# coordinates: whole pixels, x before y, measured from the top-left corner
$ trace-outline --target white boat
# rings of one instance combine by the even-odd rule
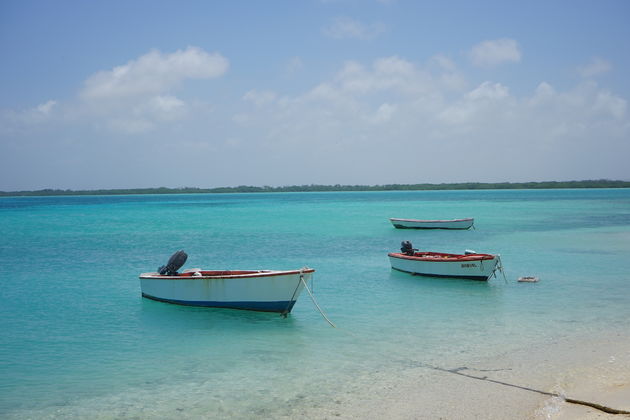
[[[500,259],[499,255],[485,254],[477,253],[473,251],[468,251],[464,254],[455,254],[435,252],[419,252],[411,247],[411,243],[404,241],[403,246],[400,253],[389,253],[388,255],[392,268],[396,270],[422,276],[440,277],[461,278],[486,281],[494,274],[497,269],[501,270]],[[405,247],[405,242],[409,244]]]
[[[251,270],[215,271],[209,270],[187,271],[173,275],[162,275],[156,272],[140,274],[142,296],[149,299],[181,305],[226,308],[273,312],[283,312],[287,313],[291,311],[306,283],[310,281],[315,270],[308,268],[297,270],[284,271],[264,270]]]
[[[469,218],[445,220],[423,220],[411,219],[391,218],[389,219],[395,228],[402,229],[461,229],[463,230],[468,229],[474,225],[474,218]]]
[[[176,270],[182,266],[188,256],[182,251],[178,251],[184,255],[174,264],[170,263],[179,253],[173,255],[168,265],[160,268],[157,272],[143,273],[139,275],[142,296],[149,299],[176,304],[192,306],[227,308],[259,311],[289,313],[292,309],[305,285],[311,280],[315,269],[307,268],[286,271],[270,270],[211,270],[191,269],[178,274]]]

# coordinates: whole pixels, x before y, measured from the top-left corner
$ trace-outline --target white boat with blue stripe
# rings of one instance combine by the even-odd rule
[[[403,240],[400,253],[388,253],[392,269],[416,275],[434,277],[460,278],[467,279],[486,281],[498,270],[503,271],[499,255],[477,253],[473,251],[467,251],[463,254],[454,254],[448,253],[419,251],[413,248],[411,242]]]
[[[413,219],[389,218],[390,221],[395,228],[400,229],[446,229],[465,230],[471,228],[474,223],[474,218],[453,219],[447,220],[423,220]]]
[[[184,264],[180,259],[186,260],[180,253],[179,261],[173,265],[169,264],[156,272],[144,273],[139,276],[142,296],[149,299],[180,305],[237,309],[257,311],[287,313],[291,311],[304,287],[311,281],[315,270],[310,268],[283,271],[275,270],[212,270],[190,269],[178,274],[176,270]],[[177,259],[178,252],[170,258]],[[176,269],[172,267],[182,262]]]

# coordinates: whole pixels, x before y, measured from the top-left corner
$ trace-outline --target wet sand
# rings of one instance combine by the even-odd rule
[[[589,407],[567,403],[561,398],[543,394],[548,393],[562,395],[630,412],[630,337],[622,332],[594,337],[573,338],[542,343],[517,351],[474,360],[468,366],[448,367],[451,371],[434,370],[425,366],[410,367],[394,378],[384,375],[367,390],[362,390],[356,395],[341,396],[329,405],[293,414],[303,418],[380,419],[551,419],[558,420],[581,419],[630,419],[630,415],[612,415]]]

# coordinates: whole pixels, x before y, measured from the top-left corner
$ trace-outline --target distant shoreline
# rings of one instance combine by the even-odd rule
[[[346,191],[415,191],[438,190],[477,190],[496,189],[500,190],[515,189],[557,189],[580,188],[630,188],[630,181],[610,180],[584,180],[580,181],[553,181],[512,183],[508,182],[496,183],[485,183],[471,182],[467,183],[415,184],[357,185],[301,185],[274,187],[268,186],[259,187],[248,186],[205,188],[188,187],[174,188],[161,187],[157,188],[115,189],[79,190],[46,189],[27,191],[16,191],[8,192],[0,191],[0,197],[25,196],[59,196],[82,195],[125,195],[148,194],[184,194],[207,193],[260,193],[283,192],[323,192]]]

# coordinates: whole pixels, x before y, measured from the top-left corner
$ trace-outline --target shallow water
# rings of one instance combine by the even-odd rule
[[[630,320],[630,190],[565,190],[380,192],[0,198],[0,298],[0,417],[16,418],[127,417],[290,417],[304,409],[333,404],[337,398],[359,394],[382,375],[393,377],[418,362],[452,368],[481,355],[499,354],[537,342],[619,328]],[[306,266],[316,268],[313,287],[319,303],[339,328],[333,329],[321,318],[305,292],[286,320],[276,314],[178,306],[141,299],[137,275],[161,266],[179,248],[190,254],[186,267],[217,269],[294,269]],[[411,240],[418,249],[459,253],[465,249],[502,254],[507,283],[501,276],[486,282],[415,277],[390,270],[387,252],[398,250],[401,240]],[[393,229],[387,217],[439,219],[475,217],[475,231],[414,231]],[[542,279],[536,284],[516,283],[517,277],[531,274]]]

